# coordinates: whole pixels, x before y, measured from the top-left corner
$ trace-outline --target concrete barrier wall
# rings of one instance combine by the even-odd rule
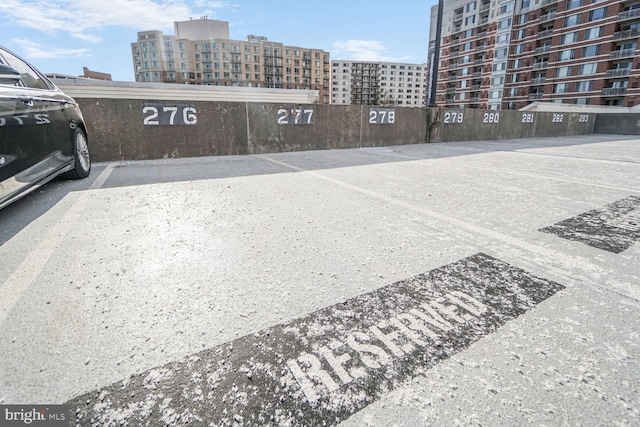
[[[640,114],[612,114],[606,113],[604,114],[598,114],[596,120],[594,131],[594,133],[603,134],[615,134],[636,135],[640,135]]]
[[[174,101],[77,98],[88,126],[93,159],[95,162],[121,160],[140,160],[164,158],[265,153],[289,151],[400,145],[426,142],[426,124],[427,110],[419,108],[381,108],[365,106],[293,105],[196,101]]]
[[[248,103],[238,102],[112,99],[77,98],[87,122],[94,161],[137,160],[179,157],[250,154],[308,150],[387,146],[416,143],[507,139],[592,134],[597,120],[594,113],[564,113],[376,107],[349,105],[285,105],[269,103]],[[634,126],[640,116],[627,114],[613,116],[622,121],[627,117],[634,116]],[[616,125],[616,133],[621,133],[622,125]]]
[[[445,142],[479,140],[493,140],[538,137],[554,137],[558,136],[592,134],[596,118],[596,114],[578,113],[558,113],[485,110],[439,109],[432,124],[431,141]]]

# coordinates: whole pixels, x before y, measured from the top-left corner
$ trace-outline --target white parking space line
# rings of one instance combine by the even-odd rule
[[[91,185],[88,190],[92,190],[102,188],[102,187],[113,171],[118,165],[116,161],[115,163],[111,163],[105,168]]]
[[[16,269],[7,278],[0,286],[0,323],[2,325],[12,310],[19,302],[23,294],[42,272],[49,260],[65,239],[67,235],[84,213],[86,203],[80,193],[71,193],[62,201],[70,205],[59,220],[55,222],[48,232],[41,236],[38,242]]]

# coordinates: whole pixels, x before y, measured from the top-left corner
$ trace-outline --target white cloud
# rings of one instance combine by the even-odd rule
[[[337,41],[333,43],[333,53],[336,57],[340,55],[346,58],[363,61],[382,61],[384,57],[384,53],[386,49],[383,43],[379,41],[353,40],[349,40],[347,41]]]
[[[75,57],[90,57],[91,49],[73,49],[51,48],[46,48],[41,45],[25,39],[15,39],[11,41],[21,47],[24,52],[24,56],[29,59],[49,59],[53,58],[57,59]]]
[[[349,59],[360,61],[399,62],[410,60],[412,57],[393,57],[389,56],[385,44],[379,41],[355,40],[349,40],[347,41],[337,41],[332,44],[333,49],[332,53],[332,57],[336,58]]]
[[[118,26],[140,30],[173,30],[173,22],[207,14],[214,14],[216,10],[233,6],[229,2],[196,0],[193,5],[199,10],[193,10],[186,0],[60,0],[53,2],[49,0],[1,0],[0,5],[0,13],[9,16],[14,24],[47,33],[65,32],[78,39],[93,43],[99,40],[92,32],[108,27]]]

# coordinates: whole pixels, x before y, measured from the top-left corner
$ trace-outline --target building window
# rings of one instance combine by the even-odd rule
[[[578,41],[578,32],[570,32],[572,33],[567,33],[563,35],[561,40],[561,44],[569,44],[574,43]]]
[[[469,3],[466,6],[466,12],[470,12],[476,10],[476,1]]]
[[[580,24],[580,14],[576,14],[565,17],[564,24],[565,27],[569,27],[574,26]]]
[[[498,30],[507,29],[511,28],[512,22],[512,18],[509,18],[501,20],[498,23]]]
[[[500,14],[504,14],[513,12],[513,3],[510,3],[500,7]]]
[[[556,73],[556,77],[558,78],[567,77],[571,75],[572,66],[565,66],[565,67],[561,67],[557,68]]]
[[[585,33],[585,40],[588,40],[597,38],[602,36],[604,28],[602,25],[601,27],[591,28],[586,30]]]
[[[590,81],[581,81],[576,83],[576,87],[575,91],[578,92],[587,92],[593,90],[593,80],[588,80]]]
[[[496,39],[496,44],[499,45],[508,45],[509,43],[509,33],[505,33],[498,35]]]
[[[575,49],[571,49],[567,50],[561,51],[558,54],[558,61],[564,61],[571,60],[575,58]]]
[[[590,57],[595,56],[599,54],[599,51],[600,45],[592,45],[590,46],[584,47],[582,53],[582,57]]]
[[[596,9],[589,12],[589,21],[593,21],[602,19],[606,17],[607,11],[607,7],[601,7],[603,8]]]
[[[580,65],[578,71],[578,75],[588,75],[595,74],[597,71],[597,63],[587,63],[589,64],[584,64]]]
[[[553,88],[553,93],[558,94],[563,94],[568,92],[569,84],[570,83],[557,83],[559,84],[555,84]]]
[[[493,71],[496,72],[504,72],[506,69],[506,62],[502,62],[498,63],[495,63],[493,66]]]
[[[583,1],[585,0],[568,0],[566,9],[569,10],[580,7],[583,5]]]

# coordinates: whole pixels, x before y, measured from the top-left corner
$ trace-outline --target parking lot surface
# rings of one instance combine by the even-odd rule
[[[575,137],[412,145],[393,147],[97,164],[86,181],[55,181],[0,212],[0,404],[68,404],[78,425],[397,425],[640,425],[640,140],[630,136],[594,135]]]

